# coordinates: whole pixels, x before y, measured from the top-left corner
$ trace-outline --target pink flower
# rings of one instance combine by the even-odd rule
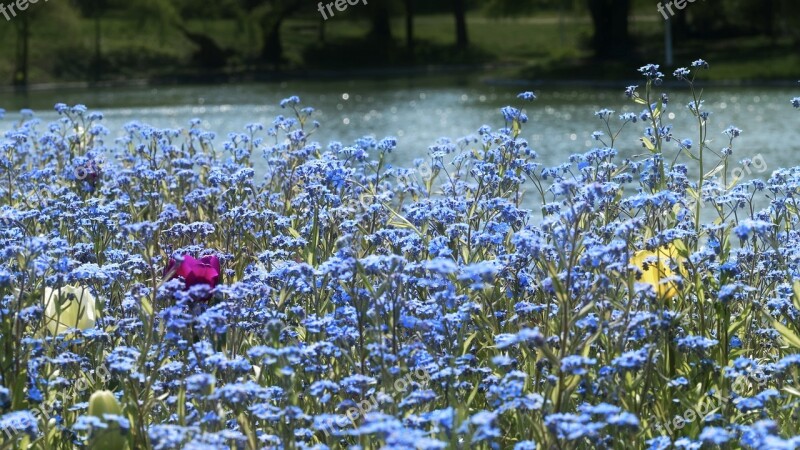
[[[181,263],[175,268],[177,262],[171,258],[165,271],[165,275],[172,273],[170,279],[177,277],[183,278],[186,288],[201,284],[209,285],[209,289],[214,289],[218,284],[221,271],[219,257],[211,255],[196,259],[191,256],[185,255]]]

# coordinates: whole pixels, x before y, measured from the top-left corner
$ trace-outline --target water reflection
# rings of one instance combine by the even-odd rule
[[[311,82],[297,81],[269,84],[247,84],[212,86],[154,87],[34,91],[23,97],[8,93],[0,94],[0,106],[12,111],[25,107],[34,108],[45,122],[56,118],[51,106],[56,102],[81,103],[105,113],[107,127],[117,132],[129,121],[138,120],[159,127],[184,128],[192,118],[202,118],[204,127],[217,132],[220,146],[230,132],[241,132],[248,123],[270,124],[275,115],[288,113],[277,105],[280,100],[290,95],[299,95],[305,104],[318,108],[317,118],[323,125],[314,137],[324,144],[334,140],[347,144],[364,135],[397,137],[400,144],[392,158],[395,164],[410,165],[414,158],[426,155],[427,148],[441,136],[456,138],[474,133],[484,124],[497,128],[503,125],[498,109],[506,104],[521,105],[515,94],[525,87],[487,85],[476,79],[443,78],[382,81]],[[769,170],[754,176],[766,177],[774,168],[798,164],[792,152],[798,137],[797,128],[800,117],[788,102],[797,93],[787,89],[711,88],[706,91],[706,109],[713,112],[709,126],[709,145],[717,150],[728,144],[722,130],[733,124],[745,131],[734,147],[734,161],[761,155]],[[625,83],[620,83],[620,90],[559,88],[535,89],[540,99],[526,108],[530,120],[523,133],[539,155],[542,165],[555,165],[565,161],[570,154],[583,152],[599,143],[592,138],[592,131],[604,129],[593,113],[602,108],[614,109],[616,116],[628,112],[639,113],[640,109],[625,98],[622,92]],[[688,91],[669,89],[671,100],[666,119],[674,125],[675,139],[698,139],[697,125],[685,107],[690,99]],[[616,144],[623,158],[645,153],[638,140],[644,126],[639,123],[627,127]],[[678,153],[677,143],[667,146],[667,160]],[[4,121],[19,119],[17,114],[9,113]]]

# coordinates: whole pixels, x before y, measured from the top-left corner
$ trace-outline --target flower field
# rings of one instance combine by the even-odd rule
[[[158,129],[136,121],[119,130],[106,130],[102,115],[80,106],[55,105],[61,119],[48,125],[26,110],[21,121],[2,120],[0,160],[0,449],[439,449],[800,449],[800,167],[774,170],[767,181],[731,177],[731,168],[753,164],[735,149],[741,129],[713,123],[694,78],[709,67],[701,59],[673,76],[686,83],[693,101],[675,106],[660,89],[664,76],[654,64],[640,68],[643,83],[624,92],[643,112],[631,115],[597,110],[597,148],[550,168],[537,164],[537,150],[520,137],[536,97],[528,91],[470,138],[438,140],[410,169],[391,166],[394,138],[322,145],[314,141],[314,111],[294,96],[281,102],[286,114],[220,139],[195,120],[182,130]],[[666,121],[665,110],[696,117],[696,129],[675,131]],[[787,99],[785,120],[798,120],[799,99]],[[637,157],[619,157],[619,148],[635,149]]]

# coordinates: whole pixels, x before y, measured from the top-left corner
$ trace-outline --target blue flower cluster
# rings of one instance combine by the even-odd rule
[[[396,139],[362,138],[350,144],[313,142],[314,112],[294,96],[280,103],[286,112],[269,124],[251,124],[221,142],[196,119],[184,129],[159,129],[136,121],[114,135],[102,125],[104,117],[81,106],[55,105],[61,119],[45,125],[29,110],[0,137],[0,432],[9,446],[61,449],[100,444],[111,432],[131,449],[515,448],[742,448],[762,450],[800,447],[800,354],[800,168],[779,169],[767,180],[728,179],[730,151],[742,130],[727,127],[725,148],[715,148],[707,135],[711,120],[693,80],[709,64],[701,59],[673,74],[688,84],[692,96],[684,111],[697,119],[699,135],[688,138],[666,122],[670,96],[656,92],[665,76],[656,64],[640,68],[646,86],[630,86],[625,95],[643,111],[619,116],[606,108],[595,113],[604,130],[593,135],[600,146],[551,168],[537,163],[537,150],[520,136],[535,94],[523,93],[497,117],[502,128],[481,127],[474,137],[439,141],[410,169],[391,165]],[[123,413],[91,414],[90,396],[100,390],[113,391]],[[176,276],[185,254],[197,259]],[[621,159],[621,148],[644,155]]]

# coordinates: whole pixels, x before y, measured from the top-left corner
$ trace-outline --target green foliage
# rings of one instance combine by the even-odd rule
[[[572,77],[613,79],[629,75],[630,60],[637,53],[658,54],[663,50],[661,21],[651,1],[631,0],[633,19],[629,25],[636,45],[616,52],[620,62],[604,61],[604,71],[587,71],[586,57],[591,56],[590,39],[597,25],[588,20],[587,0],[467,1],[470,50],[451,55],[447,47],[453,44],[455,32],[451,3],[414,1],[415,53],[378,54],[368,45],[358,50],[368,35],[375,10],[372,5],[352,8],[323,23],[314,4],[283,0],[227,0],[202,4],[196,0],[74,0],[70,2],[37,3],[25,12],[31,23],[29,67],[31,82],[85,79],[92,71],[95,55],[99,48],[103,79],[115,79],[176,73],[202,73],[202,46],[186,38],[181,28],[205,37],[219,46],[219,71],[260,70],[273,61],[265,57],[265,49],[275,46],[284,66],[295,68],[311,67],[342,68],[344,60],[356,65],[389,67],[432,64],[480,64],[488,61],[528,64],[530,70],[508,74],[515,77],[552,78]],[[692,4],[677,15],[674,23],[678,57],[689,57],[702,53],[717,61],[716,78],[797,79],[795,50],[800,39],[800,3],[788,0],[776,0],[764,3],[753,0],[709,0]],[[384,50],[405,47],[405,1],[393,0],[381,3],[388,8],[394,45],[385,46]],[[16,57],[12,47],[0,56],[0,73],[12,73]],[[17,27],[0,27],[0,37],[6,42],[15,42]],[[95,39],[95,18],[99,20],[101,39]],[[344,48],[346,58],[335,58]],[[614,6],[602,10],[611,15]]]

